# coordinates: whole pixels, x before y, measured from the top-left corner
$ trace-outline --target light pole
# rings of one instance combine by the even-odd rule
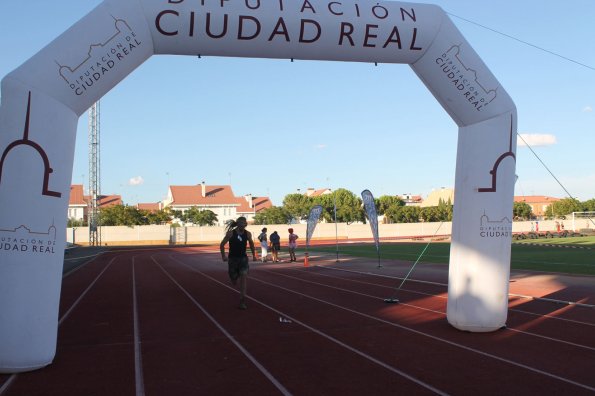
[[[336,197],[335,193],[333,192],[334,212],[335,231],[336,237],[336,262],[339,262],[339,256],[338,237],[338,228],[336,214],[337,214]]]
[[[329,186],[329,190],[330,190],[333,197],[334,211],[335,234],[336,238],[336,262],[339,262],[339,256],[338,237],[338,233],[337,216],[336,195],[334,191],[330,187],[329,179],[327,176],[327,183]]]

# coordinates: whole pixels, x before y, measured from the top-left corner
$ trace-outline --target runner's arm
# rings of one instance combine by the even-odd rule
[[[257,260],[254,243],[252,238],[252,234],[248,231],[247,231],[248,241],[253,257],[253,261],[255,261]]]
[[[223,239],[220,244],[220,248],[221,256],[223,261],[227,261],[227,258],[225,252],[225,246],[230,239],[232,235],[232,232],[228,232]]]

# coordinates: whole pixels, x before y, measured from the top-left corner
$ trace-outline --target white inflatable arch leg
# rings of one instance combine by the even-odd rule
[[[298,1],[220,0],[107,0],[2,81],[0,113],[0,318],[0,372],[8,373],[32,370],[51,363],[55,354],[66,217],[72,170],[77,119],[81,114],[153,54],[169,54],[308,59],[409,64],[459,126],[454,220],[449,279],[448,321],[457,328],[474,331],[492,331],[506,324],[515,153],[516,111],[512,100],[441,9],[427,4],[393,2],[302,0]]]

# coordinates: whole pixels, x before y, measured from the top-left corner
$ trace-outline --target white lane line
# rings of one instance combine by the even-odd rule
[[[86,266],[105,253],[109,253],[107,252],[100,252],[96,254],[88,256],[80,257],[76,258],[66,259],[64,261],[83,259],[91,257],[93,257],[92,259],[70,270],[70,271],[63,275],[63,279],[69,276],[77,271],[82,268]]]
[[[554,316],[535,313],[516,308],[509,308],[509,311],[514,312],[519,312],[524,314],[548,318],[565,322],[574,323],[589,326],[595,326],[595,324],[582,321]],[[288,270],[305,273],[308,273],[319,276],[324,276],[335,279],[346,280],[350,282],[361,283],[369,285],[375,285],[379,287],[395,289],[389,286],[381,285],[374,283],[359,281],[352,279],[333,276],[324,274],[317,272],[309,272],[296,268],[288,268]],[[371,272],[362,272],[330,267],[319,266],[317,267],[338,271],[343,271],[363,275],[372,275],[385,278],[401,279],[386,275],[375,274]],[[562,301],[549,299],[538,297],[526,296],[510,293],[509,296],[532,300],[554,302],[559,303],[563,303]],[[446,299],[446,297],[434,294],[421,292],[409,289],[400,289],[409,293],[419,294],[427,296],[433,296],[437,298]],[[576,303],[574,304],[568,304],[586,308],[590,308],[594,307],[587,304]],[[415,282],[423,282],[425,281],[413,280]]]
[[[337,271],[341,271],[351,273],[367,275],[371,275],[373,276],[386,278],[400,280],[404,279],[400,277],[381,274],[370,272],[364,272],[328,266],[315,265],[319,268]],[[447,287],[448,285],[445,283],[435,282],[431,281],[427,281],[410,278],[406,281],[417,283],[429,284],[439,286]]]
[[[376,299],[381,299],[381,297],[369,295],[351,290],[328,285],[321,283],[310,281],[296,277],[272,271],[269,270],[259,269],[259,272],[265,272],[270,273],[276,276],[281,276],[299,281],[337,290],[339,290],[350,293]],[[590,350],[595,350],[595,348],[589,346],[551,337],[546,336],[531,332],[515,329],[510,327],[506,327],[505,330],[512,331],[539,338],[545,339],[556,342]],[[446,312],[434,310],[416,305],[409,304],[400,302],[400,305],[411,307],[415,309],[436,313],[445,316]],[[330,277],[334,279],[348,280],[349,279],[342,278]],[[429,296],[440,297],[429,294]],[[359,283],[358,281],[352,281]]]
[[[526,311],[523,310],[510,308],[509,310],[512,311],[535,316],[564,321],[577,324],[595,327],[595,324],[571,319],[563,318],[547,314],[542,314]]]
[[[396,327],[420,335],[475,353],[531,371],[536,373],[568,383],[595,392],[595,388],[542,370],[517,362],[501,357],[470,347],[445,339],[402,325],[377,317],[342,306],[286,288],[253,277],[252,275],[251,279],[285,291],[299,295],[346,311]]]
[[[249,299],[259,304],[281,316],[292,321],[317,334],[366,359],[375,363],[386,369],[411,381],[439,395],[447,395],[449,394],[436,388],[396,368],[373,357],[351,346],[346,344],[339,340],[287,314],[272,307],[265,303],[250,296],[245,296]],[[185,266],[193,271],[198,273],[204,277],[209,279],[237,293],[235,289],[227,285],[191,266],[172,257],[171,259]]]
[[[375,283],[360,281],[348,278],[339,277],[315,272],[310,272],[293,268],[286,268],[288,270],[300,273],[305,273],[318,276],[361,284],[369,285],[384,288],[395,289],[391,287]],[[524,314],[547,318],[582,325],[591,326],[595,326],[595,324],[551,315],[534,313],[514,308],[509,308],[509,311],[522,313]],[[443,299],[447,299],[447,297],[430,293],[427,293],[416,291],[409,289],[400,289],[403,291],[410,293],[423,295]],[[268,271],[277,275],[282,275],[278,272]],[[413,307],[417,307],[418,306],[407,304],[401,304]],[[258,271],[266,271],[265,269],[259,267]],[[370,273],[358,273],[363,275],[374,274]],[[531,297],[522,297],[525,298],[534,299]],[[516,296],[518,295],[510,294],[510,296]],[[381,276],[385,277],[387,276],[383,275]],[[532,334],[531,332],[526,334]],[[425,308],[419,307],[421,309]]]
[[[0,395],[4,394],[4,393],[11,385],[16,379],[17,378],[17,374],[12,374],[0,389]]]
[[[383,285],[376,283],[360,281],[352,279],[335,276],[324,274],[317,272],[310,272],[295,268],[286,268],[289,270],[296,272],[302,273],[306,273],[322,277],[326,277],[339,280],[368,285],[389,289],[393,291],[395,290],[395,286],[389,286]],[[405,292],[444,299],[447,299],[447,297],[431,293],[427,293],[413,290],[409,289],[401,288],[400,290]],[[416,282],[431,283],[433,284],[433,282],[429,282],[413,280]],[[376,275],[372,273],[356,273],[367,275],[367,274]],[[383,275],[378,275],[383,277],[387,277],[389,276]],[[264,270],[263,268],[258,270]],[[394,279],[394,277],[388,277]]]
[[[506,330],[523,334],[540,338],[569,345],[575,347],[582,348],[590,350],[595,351],[595,347],[591,347],[586,345],[579,344],[572,342],[559,339],[530,332],[509,327],[506,327]]]
[[[65,319],[69,316],[71,312],[78,304],[87,293],[112,263],[116,257],[114,257],[108,264],[104,269],[94,280],[79,297],[73,304],[70,308],[60,319],[58,323],[59,327]],[[12,374],[9,378],[0,389],[0,396],[7,390],[17,377],[17,374]],[[69,274],[73,272],[72,270]]]
[[[338,290],[379,300],[384,300],[385,297],[370,295],[365,293],[357,292],[353,290],[332,286],[322,283],[307,280],[289,275],[280,273],[273,271],[263,269],[259,269],[258,272],[265,272],[270,273],[276,276],[280,276],[296,280],[298,281],[316,285],[336,290]],[[443,311],[439,311],[415,305],[400,302],[399,305],[411,307],[417,309],[432,312],[444,316],[446,313]],[[344,279],[342,278],[330,277],[336,279]],[[434,295],[428,294],[426,295],[430,296],[435,297]],[[373,283],[368,285],[374,285]]]
[[[572,305],[591,309],[595,308],[595,305],[582,303],[578,302],[561,300],[543,297],[539,297],[517,294],[512,294],[512,293],[508,295],[511,296],[525,299],[542,301],[565,305]]]
[[[571,301],[567,301],[534,296],[522,295],[510,293],[509,296],[516,297],[533,300],[543,301],[555,303],[560,304],[570,305],[574,305],[586,308],[595,308],[595,305],[580,303]],[[348,272],[358,274],[369,275],[394,279],[403,279],[401,278],[387,275],[377,274],[370,272],[364,272],[324,266],[317,265],[316,267],[331,270]],[[414,279],[409,279],[408,281],[419,283],[423,283],[443,286],[447,287],[447,284],[439,283],[435,282],[418,280]]]
[[[139,330],[138,307],[136,283],[135,270],[135,262],[136,256],[132,256],[132,269],[133,303],[134,338],[135,367],[135,374],[136,396],[143,396],[145,395],[141,348]]]
[[[109,268],[113,262],[117,257],[117,256],[113,258],[112,258],[105,268],[101,271],[93,281],[84,291],[79,297],[73,304],[70,308],[62,317],[58,322],[58,326],[60,326],[63,322],[70,314],[89,291],[103,274]]]
[[[290,396],[291,394],[280,382],[237,341],[219,322],[205,310],[203,306],[170,275],[152,255],[151,258],[165,274],[200,310],[247,358],[256,366],[283,395]],[[179,263],[181,263],[174,259],[173,260]]]
[[[101,255],[110,252],[108,251],[104,251],[102,252],[98,252],[98,253],[86,256],[75,257],[65,258],[64,261],[72,261],[79,260],[87,258],[91,258],[91,257],[95,258]]]

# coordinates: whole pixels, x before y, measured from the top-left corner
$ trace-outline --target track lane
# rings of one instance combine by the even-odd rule
[[[239,394],[241,390],[247,394],[282,394],[224,334],[195,304],[175,282],[179,282],[176,278],[185,279],[194,275],[191,271],[185,270],[174,263],[168,262],[166,255],[158,254],[152,260],[152,255],[139,258],[137,272],[137,289],[138,293],[140,338],[142,342],[142,358],[146,395]],[[236,314],[235,307],[229,306],[222,300],[212,301],[216,305],[223,306],[228,315]],[[176,274],[173,280],[169,276]]]
[[[528,315],[526,312],[524,314],[511,310],[507,331],[520,332],[525,334],[550,340],[550,341],[568,344],[593,351],[595,350],[595,337],[589,337],[588,334],[593,333],[593,326],[586,322],[582,322],[564,319],[553,316]],[[345,281],[352,283],[357,286],[355,289],[360,291],[360,286],[364,285],[369,288],[377,285],[380,289],[386,286],[376,284],[372,282],[360,281],[351,278],[335,277],[317,272],[311,272],[290,268],[285,271],[275,271],[275,274],[282,276],[290,276],[289,273],[300,273],[300,277],[305,281],[311,281],[316,282],[321,280],[316,278],[318,276],[327,281],[330,288],[334,284],[344,286]],[[428,299],[425,299],[417,305],[419,309],[428,309]],[[558,310],[583,309],[585,308],[573,306],[564,306]],[[446,298],[441,295],[435,296],[440,300]],[[564,325],[564,332],[560,332],[560,325]],[[445,308],[441,310],[445,315]],[[559,322],[566,321],[565,325]],[[406,294],[411,291],[405,291]],[[431,294],[422,294],[431,296]],[[320,284],[324,284],[323,280]]]
[[[520,325],[529,324],[530,326],[529,330],[533,331],[540,328],[544,323],[553,322],[559,322],[565,325],[569,323],[578,322],[574,324],[585,324],[577,320],[575,307],[561,307],[557,306],[555,310],[551,308],[551,303],[545,303],[542,301],[529,301],[519,304],[519,300],[516,299],[515,308],[511,309],[511,313],[516,312],[521,313],[533,318],[533,320],[525,319],[522,316]],[[553,340],[544,339],[542,344],[537,343],[537,347],[532,343],[521,342],[517,344],[517,342],[523,335],[518,335],[505,337],[497,340],[502,349],[510,348],[511,345],[518,345],[514,347],[526,355],[534,355],[534,348],[538,349],[552,349],[550,352],[552,357],[553,356],[572,356],[572,360],[563,362],[571,370],[573,366],[578,370],[584,370],[583,366],[580,362],[584,361],[585,356],[574,354],[569,351],[565,352],[563,351],[559,353],[557,347],[551,348],[551,344]],[[434,310],[429,310],[430,312],[426,312],[415,314],[412,311],[405,315],[408,320],[411,320],[411,323],[416,326],[419,325],[422,329],[425,326],[433,331],[444,331],[446,322],[442,315],[442,319],[436,320],[428,320],[426,315],[429,315],[439,313],[443,315],[443,313],[438,311],[432,312]],[[220,262],[217,255],[205,255],[204,252],[200,252],[200,257],[205,259],[201,263],[201,268],[204,266],[207,271],[217,279],[225,283],[227,279],[226,271],[222,267],[224,268],[224,264]],[[426,286],[420,288],[422,289],[411,292],[412,303],[421,305],[423,310],[427,310],[427,303],[430,302],[438,307],[444,306],[445,301],[443,297],[432,297],[430,293],[425,293],[422,291]],[[268,289],[263,289],[259,286],[255,286],[258,282],[257,277],[261,276],[258,270],[266,268],[265,266],[255,265],[250,276],[255,278],[249,282],[248,294],[251,295],[254,290],[267,296],[269,293]],[[380,339],[387,330],[389,332],[393,329],[383,330],[381,326],[374,326],[372,325],[367,327],[359,327],[360,333],[364,332],[371,335],[371,338],[378,338],[376,340],[368,342],[375,343]],[[235,307],[237,303],[237,294],[235,291],[231,291],[231,297],[224,303],[223,311],[232,312],[232,317],[237,317],[239,311],[235,310]],[[79,290],[79,294],[73,292],[71,297],[64,295],[64,301],[61,301],[61,313],[68,310],[67,297],[71,302],[75,302],[80,296],[80,291],[89,286],[89,284],[87,284],[82,287],[78,284]],[[477,343],[479,345],[483,344],[474,338],[484,338],[482,337],[476,337],[476,335],[472,335],[455,331],[461,339],[461,342]],[[139,321],[139,328],[140,326],[139,336],[142,342],[141,343],[143,347],[141,351],[144,356],[145,352],[145,344],[147,343],[144,338],[144,331],[153,327],[151,326],[143,326],[141,323],[147,324],[146,321]],[[348,328],[343,328],[342,326],[335,324],[335,327],[330,327],[332,331],[336,331],[341,334],[348,334],[351,330]],[[482,381],[484,385],[490,383],[489,378],[485,378],[482,376],[474,377],[467,374],[461,377],[473,378],[472,381]],[[301,272],[312,275],[317,267],[312,267],[305,270],[297,266],[291,270]],[[187,255],[188,249],[178,249],[176,254],[181,256],[194,259],[196,255],[194,254]],[[459,384],[459,388],[453,394],[469,393],[468,384],[463,385]],[[0,376],[0,395],[5,396],[2,389],[6,386],[6,376]],[[313,312],[307,312],[309,304],[305,304],[304,311],[300,309],[300,314],[304,314],[303,318],[309,318],[308,314],[312,316]],[[272,302],[267,300],[268,303],[275,304],[282,303],[291,305],[291,301],[295,301],[293,297],[288,301],[278,301],[274,298]],[[301,337],[301,332],[292,332],[290,337],[286,337],[290,342],[297,338]],[[12,382],[29,381],[34,379],[28,375],[31,373],[22,374],[23,378],[18,378],[18,381],[14,381]],[[402,313],[393,313],[390,315],[391,320],[395,320],[400,323]],[[258,348],[266,347],[261,339],[253,344],[251,347]],[[547,387],[547,381],[545,381],[546,386],[542,392],[551,393],[556,390],[556,387]],[[349,302],[356,306],[360,304],[359,299],[363,299],[367,297],[358,295],[357,299]],[[516,380],[516,376],[510,376],[507,374],[501,378],[506,378],[506,382],[512,382]],[[543,315],[532,312],[525,312],[524,309],[534,309],[543,311]],[[250,333],[254,340],[259,337],[263,338],[263,334],[257,332]],[[390,286],[382,286],[381,298],[387,298],[383,293],[386,290],[390,289]],[[428,356],[430,359],[441,354],[439,351],[431,351],[431,354]],[[288,364],[291,367],[295,367],[295,365],[299,365],[300,362],[291,360]],[[278,322],[285,327],[290,327],[296,323]],[[528,393],[523,391],[524,388],[517,386],[515,393]],[[63,284],[63,292],[67,292],[68,286],[66,278]],[[389,277],[388,280],[390,284],[394,287],[395,281],[395,277]],[[316,370],[316,375],[320,375],[322,373],[327,373],[324,367],[320,370]],[[97,394],[102,394],[105,389],[100,386],[96,389]],[[61,390],[60,395],[68,395],[68,387]],[[305,300],[310,299],[307,297],[303,297],[303,296],[297,299],[303,305]],[[310,371],[310,377],[308,377],[308,372],[304,371],[304,376],[301,377],[303,383],[303,378],[309,378],[313,375]],[[418,348],[418,353],[425,350],[427,346],[422,342],[422,348]],[[443,371],[446,370],[453,370],[450,364],[446,364]],[[183,348],[178,351],[178,356],[183,356],[185,351]],[[292,290],[302,289],[307,291],[310,287],[296,287]],[[275,287],[280,283],[278,280],[274,280],[271,287]],[[572,393],[577,394],[582,394],[583,390],[573,390]],[[253,304],[250,304],[249,313],[253,316]],[[415,308],[413,307],[406,307],[405,304],[400,304],[398,308]],[[277,267],[277,269],[285,269],[286,262],[282,265]],[[245,318],[251,324],[254,318],[250,316],[251,317]],[[489,375],[494,375],[493,371],[487,369],[488,365],[483,368],[491,373]],[[421,370],[422,366],[426,368],[431,367],[431,365],[418,365]],[[99,287],[103,288],[103,283],[99,282],[95,287]],[[450,331],[454,330],[450,326],[446,325],[446,330]],[[567,387],[562,391],[567,393],[572,388]],[[146,261],[144,256],[139,263],[142,265]],[[266,339],[270,336],[268,332],[264,334],[264,338]],[[139,303],[139,311],[143,307],[144,303]],[[154,321],[158,327],[160,322],[162,328],[163,324],[159,321]],[[355,281],[358,276],[352,275],[352,280]],[[289,315],[290,311],[286,310],[287,311],[279,311]],[[53,365],[58,365],[62,363],[57,360]],[[76,271],[69,276],[70,277],[75,275],[80,271]],[[134,298],[130,298],[130,304],[133,305]],[[433,378],[435,373],[428,373],[428,375]],[[129,271],[131,278],[133,273],[131,267]],[[87,280],[90,281],[92,277],[87,274]],[[116,348],[122,346],[119,344],[113,344]],[[538,390],[531,387],[531,393]],[[451,356],[460,356],[457,354],[452,352]],[[100,274],[96,267],[95,275]],[[34,394],[51,394],[53,393],[31,393]],[[295,373],[294,375],[298,378],[298,375],[303,373]],[[186,382],[190,376],[184,376]],[[334,319],[337,320],[341,316],[335,316]],[[526,350],[522,350],[527,346],[522,344],[527,344],[528,346]],[[130,382],[134,383],[133,375]],[[137,283],[138,288],[143,283]],[[149,287],[149,294],[151,295],[152,291]],[[131,322],[134,315],[130,315]],[[284,362],[277,363],[283,366]],[[109,392],[104,394],[114,394],[115,393]],[[404,339],[399,338],[399,341],[404,341]],[[107,382],[111,379],[104,378]],[[587,394],[592,394],[589,389]],[[590,367],[587,362],[586,368]],[[85,267],[80,269],[86,271]],[[133,288],[129,287],[132,293]],[[493,390],[489,389],[488,394]],[[151,316],[150,309],[149,308],[149,315]],[[271,319],[267,315],[267,320]],[[593,356],[589,354],[587,358]],[[317,389],[327,389],[323,387]],[[343,280],[338,283],[346,282]],[[367,285],[365,291],[368,291]],[[165,346],[165,341],[163,338],[163,342]],[[130,344],[136,344],[134,341]],[[379,345],[376,347],[382,349]],[[320,295],[324,296],[325,292]],[[269,306],[274,309],[273,305]],[[154,355],[159,358],[158,354]],[[153,254],[156,250],[152,250]],[[283,317],[283,319],[287,319],[287,317]],[[70,319],[65,321],[68,323]],[[362,342],[360,338],[358,342]],[[367,379],[363,379],[363,381],[367,381]],[[215,391],[215,387],[211,389]],[[484,390],[483,394],[487,394]],[[499,333],[506,333],[504,332],[496,332]],[[402,386],[397,388],[402,389]],[[131,284],[133,284],[132,279],[131,280]],[[72,393],[78,395],[79,393]],[[592,326],[588,329],[591,330]],[[124,253],[118,253],[119,255]],[[92,266],[88,267],[92,269]],[[361,294],[365,293],[357,292]],[[155,299],[153,295],[152,299]],[[526,304],[530,302],[532,304]],[[548,320],[544,320],[545,317]],[[60,347],[60,341],[59,343],[59,349]],[[104,346],[108,347],[110,346],[106,345]],[[134,360],[132,356],[131,360]],[[324,357],[320,359],[326,359]],[[144,359],[142,363],[145,363]],[[274,370],[277,370],[276,366]],[[12,376],[7,378],[13,378]],[[325,386],[329,386],[327,383]],[[11,386],[7,388],[13,388]],[[92,389],[89,386],[88,389]],[[306,390],[306,387],[302,388]],[[152,394],[151,392],[146,394]],[[291,291],[287,293],[292,293]],[[321,297],[320,299],[324,301]],[[282,319],[281,317],[277,319]],[[357,377],[358,379],[362,377]],[[382,392],[378,394],[383,394]],[[111,291],[108,291],[109,294]],[[332,359],[329,359],[330,362]],[[528,334],[524,335],[528,336]]]
[[[69,282],[63,286],[68,290],[71,286],[75,290],[84,290],[70,308],[62,316],[58,334],[58,343],[56,357],[52,364],[43,369],[21,374],[6,392],[6,396],[19,395],[80,395],[103,394],[131,394],[134,390],[134,371],[132,329],[132,308],[130,258],[113,255],[109,262],[97,268],[89,267],[76,272],[76,276],[88,271],[93,272],[100,270],[94,279],[87,285],[92,277],[84,276],[77,281],[69,276]]]
[[[317,274],[321,276],[328,276],[355,282],[361,282],[371,284],[375,284],[388,290],[392,288],[393,292],[389,296],[395,295],[400,298],[411,294],[433,296],[446,300],[447,284],[442,285],[417,279],[408,281],[405,287],[397,292],[394,292],[395,288],[395,283],[398,278],[366,272],[358,272],[334,268],[324,267],[320,267],[311,268],[315,271],[306,271],[307,269],[301,269],[297,267],[292,268],[293,270]],[[509,311],[523,313],[534,316],[526,320],[533,320],[538,315],[562,321],[581,323],[588,325],[595,325],[595,310],[576,305],[561,304],[550,301],[521,298],[511,294],[509,298]],[[331,272],[337,275],[329,275],[324,272]],[[359,280],[357,277],[358,273],[360,276]]]
[[[489,354],[494,358],[508,361],[538,373],[545,370],[543,374],[551,376],[559,376],[561,380],[567,379],[569,383],[575,382],[579,385],[585,385],[587,390],[595,390],[592,376],[587,369],[579,370],[578,374],[575,367],[560,367],[557,354],[553,353],[551,357],[554,360],[541,369],[543,362],[539,361],[545,350],[551,350],[551,341],[542,339],[529,339],[521,336],[511,337],[504,336],[505,332],[497,332],[492,335],[472,334],[465,333],[454,330],[445,332],[443,327],[444,321],[443,316],[439,321],[433,320],[422,320],[422,314],[416,313],[410,307],[399,307],[395,310],[401,311],[397,318],[407,317],[417,315],[415,329],[431,334],[447,334],[445,341],[454,342],[474,348],[479,352]],[[557,349],[561,356],[577,356],[577,362],[584,362],[587,366],[593,357],[592,351],[579,350],[569,345],[559,345]],[[321,298],[333,304],[346,305],[353,309],[355,297],[350,298],[346,296],[338,300],[331,295],[324,297],[324,291],[315,291],[313,286],[308,289],[308,296],[315,298]],[[304,289],[304,285],[296,285],[285,279],[281,281],[274,275],[268,274],[271,284],[277,284],[281,282],[288,285],[288,289]],[[357,307],[358,312],[374,312],[374,306],[368,304],[368,307]],[[537,376],[535,385],[539,386],[540,381]],[[529,360],[526,355],[531,356],[533,355],[537,357]],[[349,301],[350,304],[341,303],[340,300]],[[507,354],[503,355],[500,349],[506,350]],[[385,311],[375,308],[377,312]],[[507,343],[503,344],[504,339]]]
[[[400,389],[406,394],[443,394],[440,390],[426,389],[412,381],[417,379],[401,375],[389,365],[384,367],[369,357],[363,357],[347,345],[343,345],[329,339],[304,323],[300,323],[290,315],[280,310],[273,310],[268,301],[254,300],[252,296],[253,283],[249,282],[248,292],[249,302],[249,310],[241,312],[242,316],[250,315],[250,323],[258,323],[255,329],[245,329],[238,327],[236,322],[219,319],[232,334],[240,333],[238,340],[262,362],[269,362],[265,365],[294,394],[334,394],[359,395],[364,393],[389,394],[388,389]],[[194,282],[183,284],[193,295],[208,306],[208,296],[224,292],[231,293],[236,300],[238,292],[227,286],[226,272],[221,270],[221,263],[219,268],[214,268],[213,262],[206,263],[193,257],[184,256],[177,259],[180,263],[186,263],[197,273]],[[220,314],[209,309],[213,315],[219,318]],[[200,287],[195,284],[200,282]]]

